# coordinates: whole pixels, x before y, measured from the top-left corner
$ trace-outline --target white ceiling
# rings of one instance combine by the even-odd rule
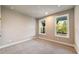
[[[38,18],[48,15],[61,11],[69,9],[75,7],[71,5],[59,5],[61,6],[53,5],[9,5],[5,7],[12,9],[16,11],[18,11],[22,13],[33,17]],[[46,13],[46,14],[45,15],[45,13]]]

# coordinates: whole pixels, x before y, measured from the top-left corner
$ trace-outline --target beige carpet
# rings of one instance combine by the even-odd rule
[[[39,39],[35,39],[33,40],[28,41],[15,45],[13,45],[13,46],[1,49],[0,50],[0,54],[75,54],[76,53],[74,48],[66,46],[59,44],[47,41]]]

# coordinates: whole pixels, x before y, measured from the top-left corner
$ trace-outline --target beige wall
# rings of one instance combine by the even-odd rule
[[[1,5],[0,7],[0,19],[1,17]]]
[[[76,6],[75,9],[75,39],[76,49],[78,52],[79,54],[79,6]]]
[[[41,19],[37,20],[37,23],[36,21],[37,25],[36,27],[37,27],[36,31],[37,29],[37,34],[36,32],[37,36],[44,38],[46,38],[50,40],[54,40],[67,43],[70,44],[74,44],[74,9],[73,8],[68,10],[67,10],[53,14],[49,16],[45,17],[46,21],[46,35],[41,35],[38,33],[39,29],[38,31],[39,26],[38,28],[38,21]],[[69,32],[70,34],[69,35],[70,37],[69,38],[57,37],[55,35],[55,16],[61,15],[65,15],[63,14],[69,14],[69,30],[70,28]]]
[[[0,7],[0,40],[1,38],[1,5]]]
[[[9,44],[10,43],[19,41],[27,39],[27,37],[30,37],[35,35],[35,19],[28,16],[22,14],[18,12],[14,11],[10,9],[8,9],[4,7],[2,7],[2,25],[1,23],[2,27],[2,39],[0,41],[0,47],[2,45]]]

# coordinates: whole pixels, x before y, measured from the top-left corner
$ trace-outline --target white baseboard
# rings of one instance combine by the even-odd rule
[[[14,45],[25,42],[26,41],[30,40],[34,37],[27,37],[27,38],[20,41],[14,42],[4,45],[0,46],[0,49],[8,47]]]
[[[75,47],[74,47],[77,53],[79,54],[79,49],[75,44]]]
[[[49,41],[50,41],[61,44],[72,47],[74,47],[74,45],[72,44],[70,44],[58,41],[54,40],[50,40],[49,38],[49,40],[45,38],[38,37],[39,39],[43,39]]]

